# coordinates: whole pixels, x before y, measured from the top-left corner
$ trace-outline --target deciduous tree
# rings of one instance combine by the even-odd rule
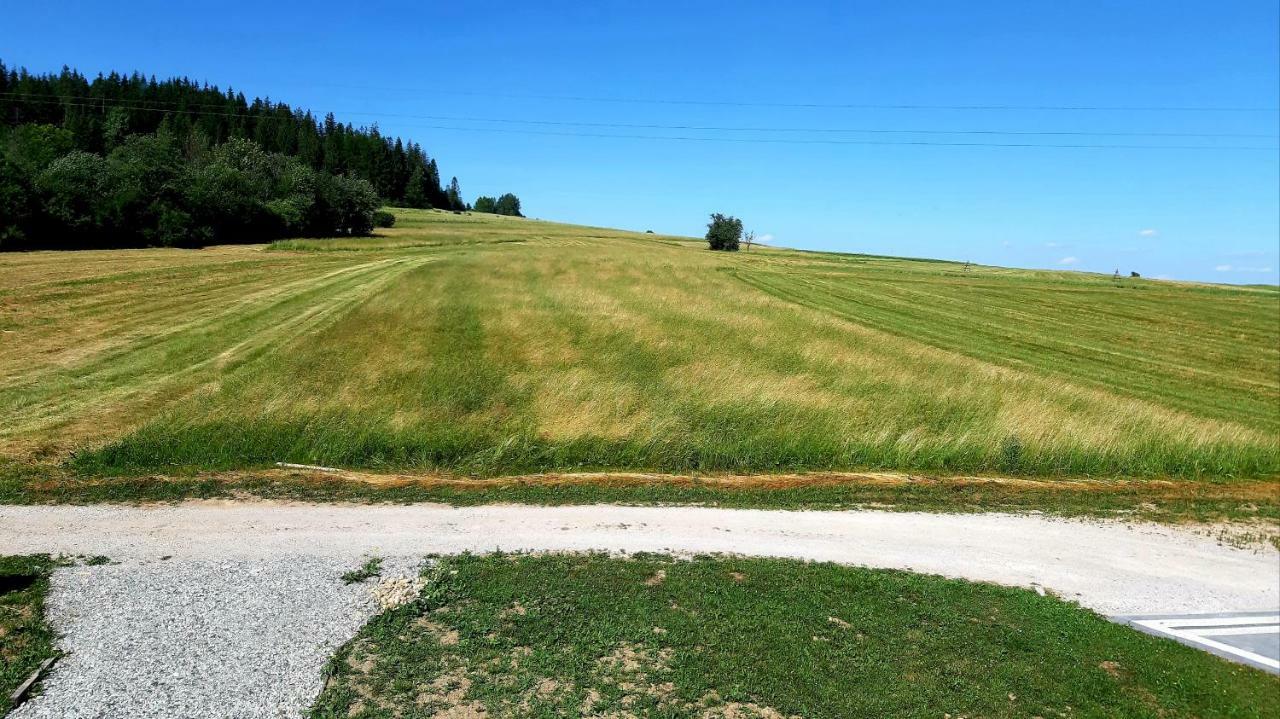
[[[708,227],[708,231],[706,236],[710,249],[724,251],[738,251],[743,228],[742,221],[734,217],[724,215],[720,213],[713,213]]]

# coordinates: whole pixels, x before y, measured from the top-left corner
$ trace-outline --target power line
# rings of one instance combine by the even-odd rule
[[[739,138],[589,133],[575,133],[499,128],[474,128],[438,125],[417,125],[426,129],[573,137],[714,142],[758,144],[904,146],[985,147],[1034,148],[1187,150],[1254,150],[1277,151],[1280,147],[1213,145],[1158,145],[1124,144],[957,142],[894,140],[834,140],[812,139]]]
[[[1153,131],[1131,132],[1057,130],[950,130],[918,129],[730,126],[649,124],[545,120],[416,114],[339,110],[331,114],[463,122],[480,122],[510,124],[631,129],[661,129],[668,130],[779,133],[956,135],[1062,136],[1230,139],[1278,139],[1280,135],[1256,133],[1161,132]],[[185,110],[194,107],[207,107],[218,108],[226,114],[240,116],[241,112],[227,112],[223,104],[173,102],[156,100],[124,101],[106,98],[76,97],[60,98],[14,92],[0,92],[0,96],[20,96],[47,103],[79,103],[96,106],[109,100],[113,105],[129,109],[152,110],[147,105],[166,105]]]
[[[985,130],[946,130],[922,129],[779,127],[681,125],[539,120],[461,116],[440,116],[385,113],[345,112],[345,114],[448,121],[479,122],[529,125],[640,129],[774,133],[855,134],[966,135],[1052,136],[1121,137],[1248,139],[1280,139],[1280,135],[1255,133],[1205,133],[1149,132],[1069,131]]]
[[[421,128],[453,131],[610,139],[626,139],[759,144],[825,145],[977,147],[1091,149],[1196,150],[1250,150],[1273,151],[1280,147],[1224,145],[1107,144],[1095,143],[1037,143],[951,142],[916,140],[846,140],[706,137],[668,135],[654,135],[526,130],[503,128],[483,128],[440,125],[416,125]],[[52,98],[41,102],[103,110],[107,104],[132,110],[171,113],[178,112],[209,116],[246,117],[245,112],[231,111],[190,110],[191,105],[169,109],[132,105],[103,98],[82,102]],[[256,115],[254,120],[294,120],[293,116],[286,118],[269,115]]]
[[[465,90],[448,90],[437,88],[416,88],[411,91],[417,94],[429,93],[497,98],[630,104],[640,104],[818,109],[933,110],[982,111],[1117,111],[1140,112],[1210,112],[1279,113],[1280,107],[1221,106],[1055,105],[980,104],[843,103],[794,103],[753,101],[672,99],[668,98],[634,98],[595,96],[500,93]],[[370,89],[395,92],[407,92],[409,88],[381,89],[361,86],[321,83],[313,84],[352,89]]]

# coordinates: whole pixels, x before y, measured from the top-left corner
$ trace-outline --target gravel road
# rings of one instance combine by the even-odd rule
[[[57,570],[49,610],[70,654],[55,666],[42,695],[20,708],[13,717],[294,717],[318,691],[324,659],[374,613],[367,584],[345,586],[337,577],[370,555],[387,558],[385,575],[411,573],[423,554],[497,550],[596,550],[689,553],[718,552],[825,560],[1042,588],[1108,615],[1280,609],[1280,556],[1273,550],[1237,550],[1188,531],[1165,527],[1001,514],[960,515],[878,512],[810,512],[597,506],[559,507],[493,506],[482,507],[313,505],[268,503],[194,502],[160,507],[0,507],[0,555],[42,552],[109,556],[117,564]]]

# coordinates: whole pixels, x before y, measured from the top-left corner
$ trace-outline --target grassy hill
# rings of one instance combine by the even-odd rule
[[[875,470],[1046,476],[1272,478],[1280,472],[1280,294],[1273,289],[1195,285],[901,259],[760,248],[732,255],[708,252],[701,241],[477,214],[397,210],[397,226],[369,239],[291,240],[265,246],[0,255],[0,452],[11,467],[60,466],[79,476],[254,468],[282,461],[379,470],[452,472],[485,475],[574,470],[732,471]]]

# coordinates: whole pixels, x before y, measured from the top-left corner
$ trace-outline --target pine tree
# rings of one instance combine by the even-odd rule
[[[404,204],[409,207],[418,208],[427,208],[431,206],[426,184],[426,172],[420,163],[413,171],[407,183],[404,193]]]
[[[458,211],[465,209],[465,203],[462,197],[459,183],[455,175],[451,180],[447,193],[448,201],[448,205],[451,210]]]

